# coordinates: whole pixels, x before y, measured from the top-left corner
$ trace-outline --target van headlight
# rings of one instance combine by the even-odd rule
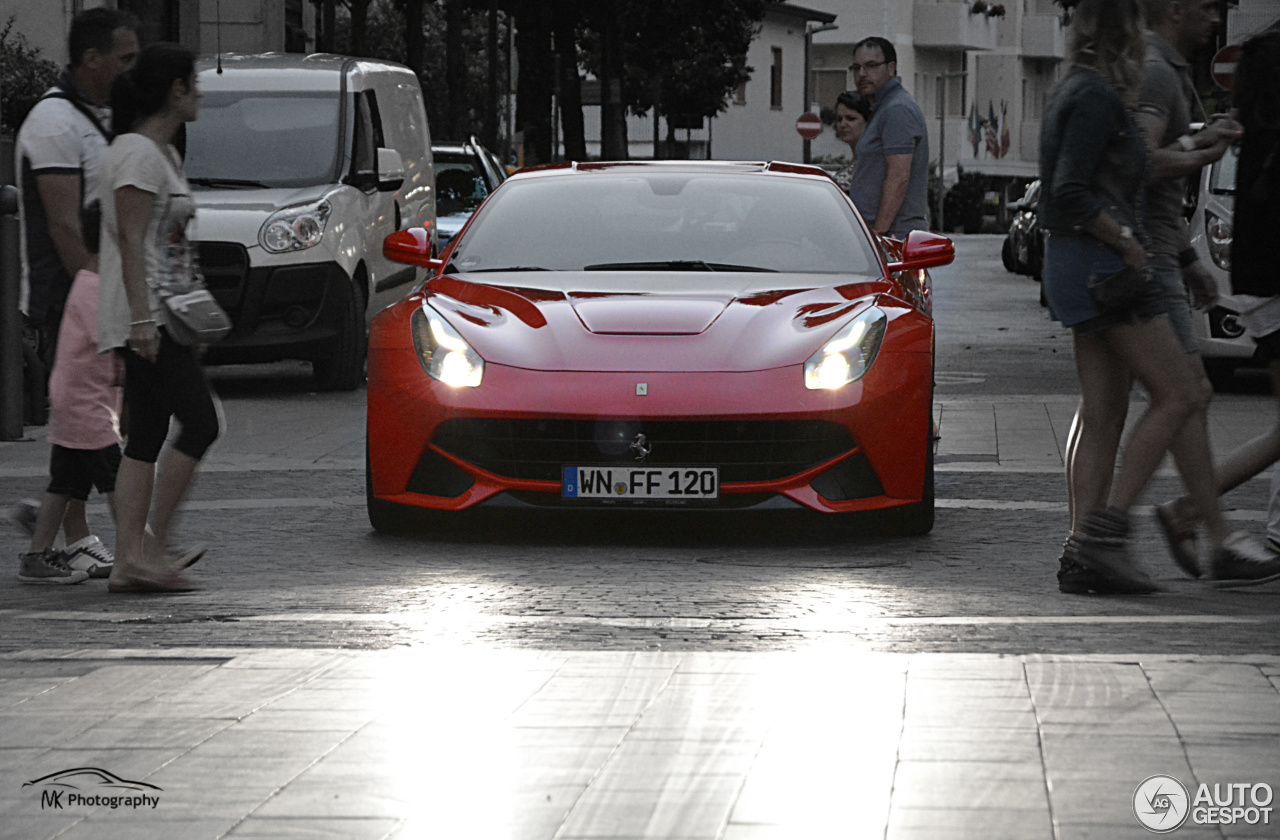
[[[271,215],[259,230],[259,243],[264,249],[273,253],[297,251],[313,247],[321,241],[328,219],[332,213],[332,206],[328,200],[322,200],[285,208]]]
[[[1206,239],[1210,257],[1218,268],[1227,271],[1231,271],[1231,249],[1233,237],[1233,227],[1231,222],[1206,209],[1205,216]]]
[[[484,361],[478,354],[445,319],[425,302],[411,317],[412,337],[419,361],[426,373],[432,378],[452,387],[478,387],[482,381],[484,369]]]
[[[834,390],[859,379],[867,372],[877,355],[887,326],[887,315],[877,307],[872,306],[862,312],[843,328],[804,364],[804,381],[807,388],[813,390],[821,389]]]

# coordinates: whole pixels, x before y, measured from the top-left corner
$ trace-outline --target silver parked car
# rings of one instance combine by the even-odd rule
[[[1231,295],[1230,263],[1233,232],[1232,223],[1238,152],[1232,148],[1220,161],[1203,169],[1198,185],[1193,185],[1194,195],[1190,220],[1192,243],[1203,264],[1215,278],[1220,296]],[[1255,344],[1247,335],[1237,315],[1228,305],[1217,305],[1205,313],[1197,313],[1194,323],[1207,373],[1216,388],[1221,389],[1228,385],[1239,367],[1260,365],[1254,360]]]

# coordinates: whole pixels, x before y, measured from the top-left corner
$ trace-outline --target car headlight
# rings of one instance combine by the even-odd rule
[[[886,329],[887,317],[878,307],[872,306],[862,312],[843,328],[804,364],[804,380],[806,388],[834,390],[859,379],[867,372],[877,355]]]
[[[332,213],[332,206],[328,200],[322,200],[286,208],[271,215],[259,231],[259,242],[265,250],[275,253],[303,250],[315,246],[321,241],[328,219]]]
[[[1210,211],[1205,211],[1205,217],[1206,239],[1210,256],[1217,267],[1223,270],[1230,271],[1231,267],[1231,248],[1233,236],[1233,230],[1232,223]]]
[[[411,319],[412,336],[418,358],[425,372],[432,378],[452,387],[478,387],[481,383],[484,370],[484,361],[440,314],[424,302],[421,308],[414,312]]]

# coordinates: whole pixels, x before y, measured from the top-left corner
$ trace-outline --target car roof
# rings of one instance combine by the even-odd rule
[[[409,69],[393,62],[331,54],[264,53],[254,55],[223,53],[220,57],[204,56],[197,60],[196,67],[201,86],[206,90],[335,91],[341,89],[343,75],[354,69],[364,72],[385,72],[410,73]]]
[[[570,162],[541,165],[520,170],[511,178],[522,178],[555,175],[585,175],[597,173],[649,173],[662,172],[696,174],[758,174],[776,176],[798,176],[817,177],[830,180],[829,173],[817,166],[776,161],[681,161]]]

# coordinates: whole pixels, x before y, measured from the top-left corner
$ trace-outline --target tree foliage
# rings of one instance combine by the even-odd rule
[[[437,138],[462,139],[473,133],[479,134],[484,124],[484,110],[488,105],[488,37],[487,2],[469,2],[465,0],[368,0],[364,19],[364,50],[356,51],[354,9],[350,1],[339,5],[335,43],[336,52],[405,63],[418,72],[429,122]],[[422,46],[420,66],[414,68],[406,35],[406,13],[415,2],[421,11]],[[509,16],[500,15],[498,38],[499,77],[506,80],[506,50]],[[462,74],[450,73],[447,58],[451,52],[461,57]],[[453,2],[458,6],[453,17],[458,31],[450,31],[449,5]]]
[[[55,63],[42,57],[39,49],[30,45],[22,34],[14,30],[14,17],[11,16],[0,31],[0,130],[16,130],[38,99],[57,81],[59,70]]]

